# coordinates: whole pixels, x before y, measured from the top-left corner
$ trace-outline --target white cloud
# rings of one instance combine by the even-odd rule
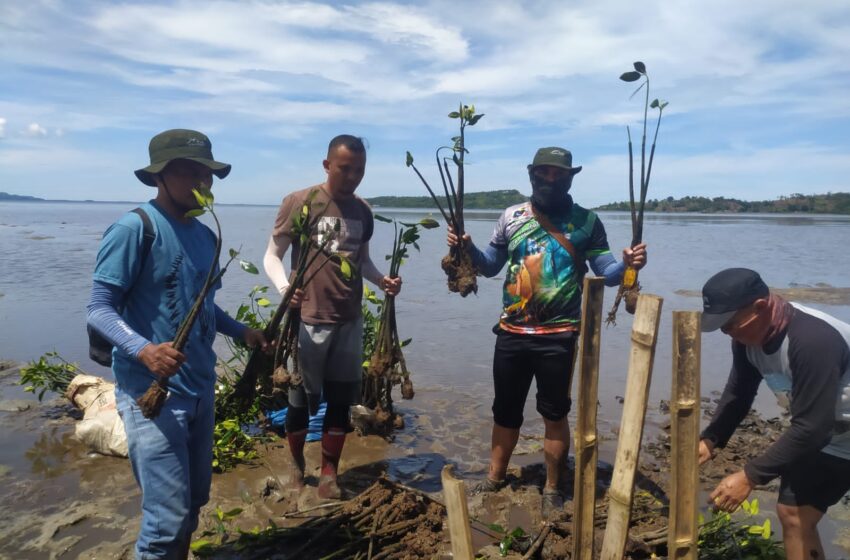
[[[49,131],[37,123],[33,122],[34,123],[29,124],[24,131],[24,135],[32,137],[42,137],[47,136],[48,132]]]
[[[7,122],[8,121],[4,118],[0,117],[0,138],[3,138],[5,135],[5,126]]]

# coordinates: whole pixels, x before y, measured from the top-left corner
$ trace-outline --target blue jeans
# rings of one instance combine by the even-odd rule
[[[198,524],[198,515],[201,507],[208,502],[212,471],[212,452],[214,421],[214,398],[212,390],[200,399],[170,394],[157,418],[150,420],[144,418],[134,398],[116,387],[117,409],[124,423],[128,441],[129,454],[134,474],[142,493],[142,518],[140,531],[136,544],[136,559],[142,560],[175,558],[184,550]]]

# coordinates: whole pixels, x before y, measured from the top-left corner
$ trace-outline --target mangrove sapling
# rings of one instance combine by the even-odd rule
[[[393,386],[402,383],[402,398],[412,399],[414,394],[413,386],[401,348],[410,341],[402,341],[398,334],[394,296],[387,295],[383,303],[375,335],[373,351],[368,361],[367,374],[364,380],[362,404],[375,410],[379,420],[389,420],[393,415],[391,390]],[[409,246],[419,249],[420,228],[429,229],[439,227],[438,223],[430,218],[423,219],[416,223],[404,223],[376,214],[374,219],[394,224],[394,233],[392,253],[386,257],[390,262],[389,278],[397,278],[400,267],[409,255]]]
[[[634,163],[631,132],[627,125],[629,164],[629,187],[632,233],[631,248],[642,242],[644,214],[646,199],[660,124],[663,111],[669,102],[654,99],[650,104],[649,97],[649,79],[644,62],[637,61],[633,63],[634,70],[621,74],[620,79],[626,82],[634,82],[643,78],[641,85],[632,93],[632,97],[645,87],[645,96],[641,150],[640,188],[639,199],[636,204],[634,185]],[[637,270],[630,266],[625,271],[613,305],[606,320],[606,324],[616,324],[616,314],[621,300],[625,299],[627,312],[634,314],[640,289]],[[649,156],[648,163],[646,157],[646,134],[649,108],[658,109],[655,131]]]
[[[471,293],[477,293],[477,270],[473,263],[470,249],[463,237],[465,231],[463,219],[465,174],[464,164],[465,156],[469,152],[465,147],[465,128],[476,124],[485,114],[475,114],[475,107],[460,104],[458,111],[450,112],[447,117],[460,120],[460,135],[452,138],[453,146],[440,146],[434,153],[443,188],[443,203],[414,164],[414,159],[410,152],[406,152],[406,166],[411,167],[424,185],[444,218],[460,241],[457,245],[451,247],[448,254],[440,261],[447,278],[448,287],[450,291],[459,293],[464,297]],[[449,165],[449,159],[456,167],[456,182],[452,177]],[[451,151],[451,157],[440,155],[445,150]]]
[[[276,340],[276,348],[274,360],[270,367],[265,353],[257,347],[252,351],[242,374],[236,382],[229,400],[237,410],[245,410],[254,402],[258,383],[267,387],[271,380],[271,376],[277,367],[284,365],[284,369],[279,372],[279,381],[291,381],[291,372],[285,371],[285,362],[292,359],[292,344],[298,344],[293,337],[297,338],[297,328],[293,329],[295,318],[301,312],[289,309],[296,290],[303,290],[321,269],[331,261],[339,261],[339,273],[347,281],[353,276],[353,266],[344,256],[329,251],[328,247],[339,234],[340,222],[335,220],[334,230],[318,233],[318,223],[325,210],[324,205],[312,202],[319,191],[315,190],[310,194],[305,202],[293,215],[293,238],[297,240],[299,247],[297,263],[292,273],[290,282],[276,310],[264,328],[264,334],[267,340]],[[314,235],[319,238],[318,242],[313,240]],[[296,360],[293,368],[298,368]],[[314,212],[318,208],[322,211]]]
[[[55,351],[50,351],[20,369],[20,379],[19,384],[23,385],[26,392],[36,393],[39,401],[43,399],[44,394],[49,391],[64,395],[74,377],[84,373],[77,364],[68,362]]]
[[[219,221],[214,211],[214,195],[209,187],[200,186],[192,191],[200,208],[191,210],[184,215],[188,218],[192,218],[200,216],[207,212],[213,217],[217,231],[214,255],[205,281],[192,306],[178,328],[171,346],[180,353],[188,341],[189,335],[209,293],[210,289],[218,282],[226,271],[229,265],[238,255],[238,250],[229,249],[229,258],[224,267],[219,269],[219,260],[221,249],[221,230]],[[158,377],[144,394],[136,400],[144,417],[150,419],[157,417],[168,395],[168,388],[167,377]]]

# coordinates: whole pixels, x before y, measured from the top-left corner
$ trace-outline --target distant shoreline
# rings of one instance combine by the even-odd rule
[[[730,215],[850,215],[850,193],[829,193],[816,195],[795,194],[772,201],[745,201],[736,199],[697,197],[672,198],[647,200],[645,212],[655,214]],[[515,189],[466,193],[464,210],[475,211],[500,211],[514,204],[526,201],[528,197]],[[408,209],[440,211],[429,197],[415,196],[378,196],[365,199],[375,208]],[[75,204],[140,204],[146,201],[119,201],[48,199],[24,195],[18,195],[0,192],[0,202],[70,203]],[[617,202],[594,207],[595,211],[629,212],[629,202]],[[279,204],[219,203],[223,206],[246,207],[277,207]]]

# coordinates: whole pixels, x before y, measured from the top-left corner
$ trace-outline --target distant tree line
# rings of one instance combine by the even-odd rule
[[[464,193],[464,209],[502,209],[528,200],[528,196],[514,189],[482,192]],[[374,207],[415,208],[437,208],[430,196],[380,196],[366,199]]]
[[[689,196],[678,199],[671,196],[664,199],[646,200],[646,210],[656,212],[739,213],[809,213],[850,214],[850,193],[833,193],[810,195],[796,193],[789,196],[780,196],[777,200],[767,201],[746,201],[732,198],[720,197],[713,198]],[[599,206],[596,210],[614,210],[629,211],[629,203],[625,201]]]

